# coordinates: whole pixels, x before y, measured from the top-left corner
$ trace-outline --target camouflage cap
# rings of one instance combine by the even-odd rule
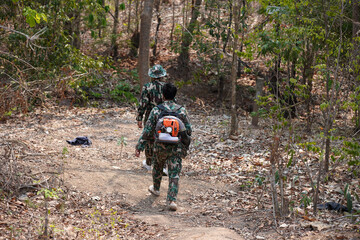
[[[159,78],[163,77],[167,75],[166,71],[162,66],[157,64],[158,65],[155,65],[151,68],[149,69],[148,74],[151,78]]]

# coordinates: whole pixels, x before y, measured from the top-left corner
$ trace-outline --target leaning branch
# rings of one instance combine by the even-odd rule
[[[31,36],[24,33],[7,27],[2,25],[0,25],[0,28],[4,29],[8,31],[13,32],[15,33],[23,36],[26,37],[28,45],[29,45],[32,50],[33,50],[32,46],[34,46],[40,48],[47,48],[45,47],[39,46],[34,43],[37,39],[38,40],[41,35],[44,34],[47,29],[47,27],[45,27],[33,35]]]

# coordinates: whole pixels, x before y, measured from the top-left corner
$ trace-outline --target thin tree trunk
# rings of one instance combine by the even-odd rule
[[[155,0],[155,9],[156,9],[158,24],[157,22],[156,30],[154,38],[153,56],[155,58],[156,58],[157,52],[157,47],[158,39],[157,41],[159,29],[161,22],[160,8],[161,4],[161,0]]]
[[[360,11],[360,7],[359,0],[352,0],[352,21],[353,19],[352,35],[353,39],[357,36],[359,36],[360,34]]]
[[[189,77],[189,63],[190,57],[189,52],[189,48],[192,42],[192,35],[196,25],[197,19],[200,14],[199,8],[200,8],[202,1],[203,0],[195,0],[195,3],[192,8],[192,16],[189,24],[188,25],[187,29],[184,30],[182,39],[181,48],[180,54],[178,58],[178,63],[179,69],[183,72],[187,73],[185,77],[187,80]]]
[[[100,39],[102,36],[102,31],[103,25],[102,27],[101,19],[98,19],[98,35]],[[105,7],[105,0],[102,0],[101,5],[104,10]],[[107,17],[105,16],[101,16],[105,18]]]
[[[114,21],[112,34],[111,38],[112,54],[113,59],[116,60],[118,56],[118,52],[117,35],[117,31],[119,20],[118,22],[119,14],[119,0],[115,0],[115,6]]]
[[[237,0],[233,8],[235,19],[234,39],[233,42],[233,55],[232,59],[231,78],[231,115],[230,132],[230,136],[233,136],[238,134],[237,110],[236,105],[236,93],[237,67],[238,57],[236,51],[238,48],[238,36],[240,16],[240,0]]]
[[[360,48],[359,44],[359,40],[355,39],[360,36],[360,7],[359,0],[352,0],[352,18],[353,22],[352,33],[353,53],[354,65],[353,69],[357,69],[359,68],[355,67],[359,65],[359,60],[357,60],[359,53]],[[355,123],[355,127],[354,132],[358,132],[360,129],[360,101],[358,100],[356,101],[357,105],[357,110],[356,110],[354,115]],[[359,85],[358,81],[355,80],[355,88]],[[359,75],[359,71],[354,72],[355,77]]]
[[[170,45],[173,46],[173,34],[175,26],[175,1],[173,0],[172,3],[172,26],[170,34]]]
[[[48,211],[49,213],[48,204],[49,206],[48,202],[48,198],[45,196],[45,192],[44,194],[45,210],[44,230],[43,235],[46,238],[44,239],[48,239],[49,235],[48,237],[48,233],[49,219],[48,214],[49,216]]]
[[[132,10],[131,6],[132,4],[132,0],[128,0],[128,13],[127,28],[127,33],[130,33],[131,25],[131,11],[132,13],[131,9]]]
[[[307,117],[306,116],[307,124],[306,130],[310,133],[311,129],[311,119],[312,115],[311,113],[312,95],[313,79],[314,71],[312,67],[313,65],[315,56],[314,47],[310,46],[310,42],[307,42],[306,47],[306,51],[304,52],[304,56],[302,76],[302,83],[306,85],[306,89],[305,89],[307,97],[306,96],[305,102]]]
[[[144,8],[142,14],[141,13],[140,34],[139,54],[138,63],[138,68],[140,83],[140,89],[142,89],[142,87],[149,79],[148,73],[149,65],[149,54],[150,36],[152,17],[152,12],[154,0],[146,0],[144,4]]]
[[[253,111],[255,114],[252,118],[252,125],[257,127],[258,126],[259,116],[259,112],[258,114],[259,107],[257,103],[257,102],[262,94],[263,87],[264,83],[264,79],[260,77],[257,77],[256,80],[256,93],[255,100],[253,106]]]
[[[276,220],[277,218],[280,214],[278,199],[277,195],[276,178],[276,164],[278,160],[277,158],[277,154],[280,142],[280,136],[276,134],[273,138],[273,142],[271,148],[271,153],[270,158],[271,168],[270,177],[271,191],[273,207],[273,214],[275,222],[275,225],[277,225]]]
[[[135,32],[139,32],[139,21],[140,23],[139,18],[139,12],[140,4],[140,0],[136,0],[135,7],[135,11],[136,23]]]
[[[229,18],[229,22],[228,27],[227,36],[224,42],[223,49],[224,54],[226,52],[226,48],[229,40],[230,38],[231,31],[232,19],[233,15],[232,8],[232,0],[230,0],[228,1],[229,7],[229,13],[230,11]]]
[[[73,31],[74,29],[73,36],[73,46],[78,49],[80,49],[81,45],[80,26],[81,28],[81,13],[80,9],[77,9],[74,14],[75,15],[74,20],[74,24]]]

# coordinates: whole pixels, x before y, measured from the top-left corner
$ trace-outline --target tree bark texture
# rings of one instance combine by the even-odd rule
[[[82,10],[78,9],[74,12],[74,19],[72,25],[73,25],[72,30],[73,28],[73,39],[72,44],[75,48],[80,49],[81,45],[81,38],[80,34],[81,34],[80,30],[81,26],[81,11]]]
[[[131,11],[132,13],[131,8],[132,4],[132,0],[128,0],[128,13],[127,28],[127,33],[130,33],[131,25]]]
[[[181,72],[187,73],[185,77],[186,77],[187,80],[189,77],[188,72],[189,74],[189,62],[190,58],[189,53],[189,48],[192,42],[192,35],[194,31],[197,21],[199,14],[200,16],[200,11],[199,11],[202,1],[203,0],[195,0],[195,4],[192,7],[192,14],[190,22],[187,27],[187,29],[184,29],[182,39],[180,54],[178,58],[178,65]]]
[[[227,45],[231,35],[231,29],[233,13],[232,10],[232,0],[230,0],[228,1],[229,7],[229,12],[230,10],[229,18],[228,29],[227,33],[226,38],[223,45],[223,51],[225,54],[227,46]]]
[[[273,138],[273,142],[271,148],[270,162],[271,166],[270,179],[271,191],[273,207],[273,213],[274,219],[276,222],[276,218],[280,215],[280,211],[279,206],[277,194],[276,179],[276,166],[278,161],[278,157],[277,155],[280,142],[280,136],[276,134]]]
[[[160,12],[161,0],[155,0],[155,7],[157,18],[157,23],[156,30],[154,38],[153,55],[153,56],[155,59],[158,53],[157,52],[158,34],[161,22],[162,21],[161,18]]]
[[[252,125],[257,127],[258,126],[259,116],[259,112],[258,114],[259,107],[257,103],[257,102],[262,94],[262,92],[264,84],[264,79],[259,77],[257,77],[256,82],[256,94],[255,99],[253,105],[253,111],[255,115],[252,118]]]
[[[233,46],[232,69],[231,67],[231,116],[230,131],[230,135],[237,135],[238,133],[237,109],[236,106],[236,89],[237,71],[237,67],[238,57],[236,51],[238,47],[238,36],[240,15],[240,1],[236,1],[236,2],[233,8],[234,11],[235,21],[234,35]]]
[[[149,67],[149,58],[150,40],[150,36],[152,17],[152,13],[154,0],[147,0],[144,2],[144,6],[142,14],[141,13],[140,34],[139,54],[138,63],[138,68],[140,83],[140,89],[142,89],[142,87],[145,83],[145,82],[149,81],[148,71]]]
[[[360,11],[360,7],[359,0],[352,0],[352,18],[353,22],[352,33],[353,38],[358,37],[360,34]]]
[[[359,0],[353,0],[352,3],[352,22],[353,20],[352,33],[353,53],[354,65],[355,65],[359,65],[359,56],[360,48],[359,44],[360,40],[356,39],[360,37],[360,7]],[[354,132],[358,132],[360,129],[360,101],[357,101],[357,109],[354,114],[355,126]],[[358,71],[354,73],[355,84],[355,88],[360,85],[359,84],[356,80],[359,75],[359,71]],[[353,70],[354,69],[356,69],[356,66],[354,66]]]
[[[117,31],[119,20],[119,0],[115,0],[115,6],[114,21],[112,34],[111,39],[112,56],[114,60],[116,60],[118,56],[118,52],[117,35]]]

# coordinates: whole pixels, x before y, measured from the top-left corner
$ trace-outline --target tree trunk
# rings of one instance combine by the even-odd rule
[[[280,142],[280,135],[275,134],[271,148],[271,152],[270,159],[271,167],[270,178],[271,192],[273,207],[273,214],[275,222],[275,226],[276,224],[276,220],[277,218],[280,214],[278,199],[277,195],[276,178],[276,167],[278,159],[278,158],[277,154]]]
[[[200,13],[199,9],[201,5],[202,1],[203,0],[195,0],[195,4],[192,7],[192,16],[190,22],[187,27],[183,32],[181,47],[180,54],[178,58],[178,62],[179,70],[182,72],[187,73],[185,77],[187,81],[190,76],[189,75],[190,70],[189,67],[189,62],[190,58],[189,53],[189,48],[192,42],[192,35],[196,25],[197,19]]]
[[[256,115],[253,115],[252,120],[252,125],[256,127],[258,126],[259,115],[258,110],[259,110],[259,106],[258,106],[257,102],[262,94],[263,87],[264,83],[264,79],[260,77],[257,77],[256,80],[256,94],[255,99],[253,105],[253,113]]]
[[[352,0],[352,18],[353,22],[352,33],[353,40],[355,37],[360,35],[360,11],[360,7],[359,0]]]
[[[127,28],[127,33],[130,33],[131,25],[131,10],[132,0],[128,0],[128,13]]]
[[[304,53],[303,60],[302,80],[302,84],[306,85],[306,89],[305,90],[307,95],[305,100],[306,112],[306,116],[307,124],[306,131],[310,133],[311,129],[311,115],[312,117],[311,110],[312,98],[313,78],[314,72],[313,67],[315,56],[315,54],[314,47],[311,46],[309,42],[307,42],[306,45],[306,49]]]
[[[157,45],[158,41],[157,40],[159,29],[161,23],[161,19],[160,10],[161,0],[155,0],[155,9],[157,14],[157,18],[158,24],[157,22],[156,30],[154,38],[153,55],[154,58],[156,58],[157,52]]]
[[[228,1],[229,7],[229,12],[230,12],[229,16],[229,20],[228,27],[227,36],[224,42],[223,49],[224,54],[226,52],[226,48],[229,40],[230,39],[231,31],[231,27],[233,14],[232,9],[232,0],[230,0]]]
[[[353,69],[358,69],[357,67],[359,64],[358,55],[359,57],[359,51],[360,49],[359,42],[356,38],[360,36],[360,7],[359,0],[353,0],[352,3],[352,18],[353,22],[352,33],[353,53],[354,65]],[[356,101],[357,107],[357,109],[354,114],[355,126],[354,132],[358,132],[360,129],[360,101],[358,100]],[[359,75],[359,71],[355,71],[357,72],[354,72],[354,77],[356,80]],[[355,80],[355,88],[359,85],[358,81]]]
[[[135,13],[136,23],[135,32],[139,32],[139,21],[140,23],[139,18],[139,12],[140,4],[140,0],[136,0],[135,7]]]
[[[81,22],[81,13],[80,9],[77,9],[74,14],[73,30],[73,46],[78,49],[80,49],[81,45],[81,38],[80,34]]]
[[[118,52],[117,35],[117,31],[119,20],[118,22],[119,14],[119,0],[115,0],[115,6],[114,21],[112,34],[111,39],[112,56],[114,60],[116,60],[118,56]]]
[[[102,23],[102,21],[100,17],[98,20],[98,37],[101,38],[102,36],[102,30],[104,27]],[[105,8],[105,0],[101,0],[101,5],[104,10]],[[102,18],[106,18],[105,14],[104,17],[102,13],[101,16]]]
[[[237,35],[239,31],[240,11],[240,2],[239,0],[234,4],[233,11],[234,9],[235,23],[234,35],[233,46],[233,56],[232,60],[231,77],[231,117],[230,134],[231,136],[239,134],[238,133],[237,113],[236,100],[236,90],[237,70],[237,66],[238,58],[236,50],[238,49],[238,35]]]
[[[152,17],[152,12],[154,0],[146,0],[144,4],[144,6],[143,11],[141,15],[140,32],[139,56],[138,61],[138,68],[140,83],[140,89],[142,89],[142,87],[149,79],[148,73],[149,65],[149,54],[150,36]]]
[[[174,2],[176,1],[172,1],[172,25],[170,33],[170,45],[173,46],[173,34],[175,26],[175,4]]]

